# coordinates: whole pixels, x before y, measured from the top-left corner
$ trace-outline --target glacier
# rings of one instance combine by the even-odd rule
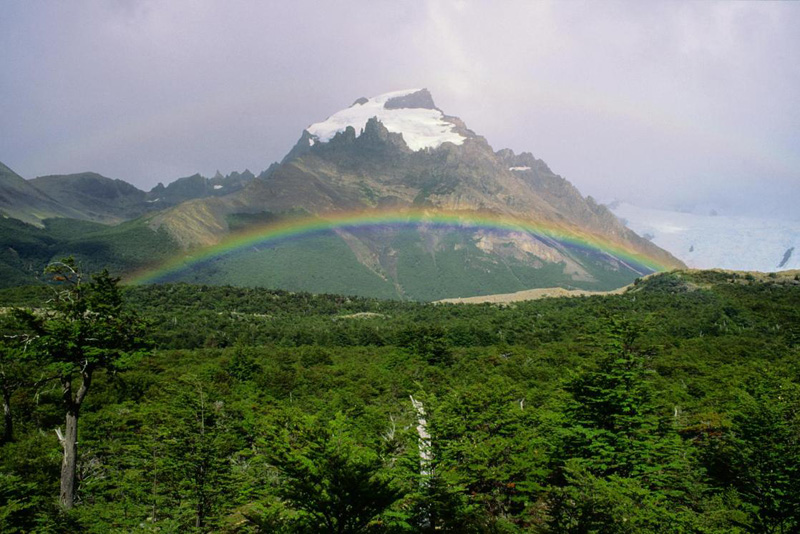
[[[707,215],[641,207],[628,203],[615,202],[608,207],[632,230],[641,236],[651,239],[654,244],[670,252],[690,267],[702,269],[717,268],[750,271],[773,272],[800,268],[800,221],[724,215]]]

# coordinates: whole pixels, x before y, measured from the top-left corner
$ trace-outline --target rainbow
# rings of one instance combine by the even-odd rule
[[[470,211],[435,211],[406,209],[393,211],[365,211],[342,213],[322,216],[293,218],[252,228],[230,236],[217,244],[186,252],[159,265],[136,273],[125,281],[129,284],[157,283],[162,279],[176,275],[208,261],[255,246],[275,244],[288,240],[299,239],[338,230],[343,231],[376,228],[416,228],[421,227],[460,230],[484,230],[496,232],[524,232],[552,245],[558,243],[564,247],[602,253],[625,263],[629,268],[642,274],[670,269],[669,265],[656,262],[651,258],[598,236],[574,231],[549,222],[538,222],[499,214]]]

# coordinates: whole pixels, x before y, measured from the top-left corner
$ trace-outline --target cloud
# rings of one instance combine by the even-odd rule
[[[442,110],[461,117],[496,148],[533,151],[587,194],[660,205],[715,202],[733,209],[781,209],[794,216],[800,196],[800,94],[796,89],[800,80],[800,3],[651,2],[486,2],[434,0],[423,2],[261,2],[195,0],[98,2],[88,0],[61,4],[30,2],[8,4],[0,21],[0,111],[7,134],[0,141],[0,159],[25,176],[93,170],[146,187],[196,172],[260,170],[285,154],[306,126],[352,103],[353,99],[411,86],[428,86]]]

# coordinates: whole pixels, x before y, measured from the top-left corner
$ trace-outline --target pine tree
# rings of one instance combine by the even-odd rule
[[[11,401],[12,396],[16,390],[26,383],[26,371],[23,359],[23,352],[19,347],[0,340],[0,395],[2,393],[4,420],[2,443],[9,443],[14,439],[12,406]]]
[[[697,480],[691,468],[689,451],[672,425],[660,416],[654,400],[651,372],[647,367],[647,353],[636,346],[639,330],[631,323],[614,320],[608,328],[606,353],[596,370],[584,371],[569,383],[566,389],[572,396],[572,402],[566,412],[566,423],[561,472],[563,486],[555,495],[552,508],[554,530],[567,532],[643,532],[681,532],[685,518],[682,514],[688,501],[688,494],[697,491]]]
[[[800,527],[800,386],[775,375],[766,377],[740,394],[740,411],[734,415],[731,433],[725,437],[724,447],[721,453],[727,475],[743,500],[752,519],[751,530],[755,532],[774,533],[797,532]]]
[[[294,517],[289,528],[297,528],[300,532],[319,533],[355,534],[366,531],[370,522],[401,497],[402,493],[395,485],[384,465],[382,458],[374,451],[357,443],[347,432],[343,417],[339,416],[320,429],[306,429],[310,435],[305,443],[291,446],[287,437],[283,445],[275,443],[276,448],[271,454],[271,461],[279,470],[284,478],[278,490],[279,496],[298,513]]]

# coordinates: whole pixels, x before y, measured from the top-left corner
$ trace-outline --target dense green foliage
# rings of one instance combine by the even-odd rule
[[[230,287],[171,285],[127,288],[125,303],[147,320],[156,350],[124,368],[96,375],[81,414],[77,506],[67,514],[58,509],[59,444],[52,430],[61,423],[60,390],[38,382],[41,370],[25,366],[25,347],[16,343],[22,327],[3,314],[2,376],[10,379],[15,438],[0,447],[0,530],[4,532],[471,532],[796,532],[800,527],[800,283],[784,278],[757,282],[723,273],[674,273],[647,278],[623,295],[533,301],[508,305],[437,305]],[[2,306],[47,307],[48,287],[0,291]],[[425,405],[432,461],[420,462],[419,420],[409,395]]]

